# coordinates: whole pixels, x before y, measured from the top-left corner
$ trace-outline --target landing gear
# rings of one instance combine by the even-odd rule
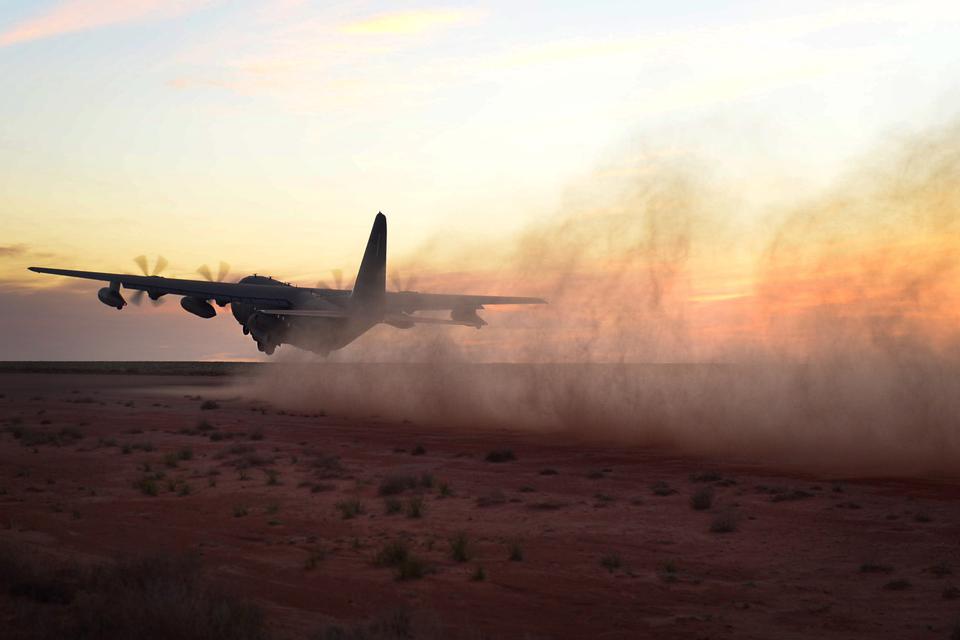
[[[270,343],[265,344],[259,340],[256,342],[258,350],[267,354],[272,356],[275,351],[277,345]]]

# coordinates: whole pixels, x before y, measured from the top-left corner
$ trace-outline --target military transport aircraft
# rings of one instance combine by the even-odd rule
[[[350,343],[378,323],[384,323],[404,330],[419,323],[473,326],[478,329],[487,323],[476,313],[486,305],[519,304],[545,304],[541,298],[420,293],[413,291],[387,292],[386,284],[387,220],[381,212],[375,218],[353,289],[338,289],[298,287],[266,276],[250,275],[235,283],[82,271],[39,267],[29,267],[35,272],[104,281],[110,284],[97,292],[102,303],[120,310],[127,304],[120,290],[121,286],[156,301],[165,295],[180,295],[183,309],[202,318],[212,318],[217,314],[210,301],[221,307],[229,303],[235,319],[255,341],[259,350],[271,355],[278,346],[285,343],[325,355]],[[416,311],[450,310],[450,319],[413,315]]]

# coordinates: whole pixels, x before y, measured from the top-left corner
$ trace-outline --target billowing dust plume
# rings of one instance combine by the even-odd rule
[[[960,463],[960,126],[954,123],[914,138],[884,145],[842,176],[826,194],[799,196],[792,210],[741,215],[739,195],[752,186],[718,184],[691,167],[650,159],[632,179],[614,184],[600,177],[571,193],[563,209],[516,237],[492,243],[429,242],[412,256],[392,256],[390,263],[418,273],[417,289],[424,291],[537,295],[549,299],[549,307],[486,310],[489,328],[377,328],[323,364],[285,347],[287,367],[273,367],[246,392],[282,405],[467,428],[504,427],[617,441],[627,445],[665,444],[683,451],[862,473],[951,473]]]

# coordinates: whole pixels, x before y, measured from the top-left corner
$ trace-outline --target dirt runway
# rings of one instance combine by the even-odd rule
[[[951,638],[960,611],[960,483],[955,479],[882,480],[804,475],[740,461],[694,458],[661,449],[605,445],[505,429],[457,429],[293,411],[239,397],[224,397],[228,377],[199,376],[0,372],[0,544],[84,562],[163,551],[199,552],[206,577],[263,607],[272,630],[280,637],[300,638],[333,621],[354,623],[402,606],[433,622],[445,637],[540,638]],[[417,560],[411,579],[398,579],[398,570],[374,561],[385,545],[400,540]],[[14,620],[15,597],[4,592],[0,609],[8,623]]]

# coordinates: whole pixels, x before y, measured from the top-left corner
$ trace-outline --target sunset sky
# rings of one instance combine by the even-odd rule
[[[717,195],[723,231],[737,236],[737,247],[699,250],[686,265],[697,274],[673,292],[694,304],[719,301],[718,314],[756,290],[755,258],[766,248],[772,231],[797,203],[816,201],[884,146],[951,121],[960,107],[960,3],[953,1],[867,2],[511,2],[476,4],[189,0],[46,0],[0,3],[0,137],[0,359],[173,359],[256,358],[256,350],[230,317],[207,322],[187,315],[175,303],[116,312],[96,302],[96,283],[67,283],[25,271],[32,265],[135,273],[134,256],[163,254],[171,263],[165,275],[193,277],[199,264],[228,261],[234,278],[257,271],[309,286],[338,267],[355,273],[372,217],[380,209],[389,215],[392,264],[422,271],[420,289],[547,296],[537,278],[508,278],[499,252],[563,216],[594,214],[671,166],[700,181],[696,197]],[[953,219],[921,230],[953,261],[957,227]]]

